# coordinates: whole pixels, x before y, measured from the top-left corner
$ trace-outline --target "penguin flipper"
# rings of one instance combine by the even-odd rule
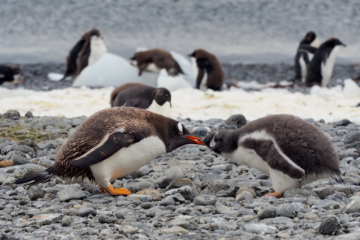
[[[130,134],[121,132],[114,132],[105,137],[100,143],[100,144],[95,147],[83,155],[76,159],[70,162],[70,167],[85,168],[90,167],[90,166],[100,162],[108,158],[114,154],[122,148],[127,147],[135,141],[135,140]]]
[[[257,139],[247,138],[242,144],[245,148],[249,148],[254,150],[269,166],[271,168],[275,170],[279,171],[288,176],[294,179],[302,179],[305,175],[305,171],[284,154],[280,149],[278,150],[272,140]]]

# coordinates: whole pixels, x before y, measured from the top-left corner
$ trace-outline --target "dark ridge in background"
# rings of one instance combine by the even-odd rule
[[[322,42],[333,36],[341,39],[348,47],[340,51],[337,63],[351,63],[358,62],[360,51],[360,2],[356,0],[318,0],[314,1],[294,0],[290,1],[282,0],[199,0],[195,1],[181,0],[130,0],[107,0],[103,1],[93,0],[63,0],[59,1],[37,0],[26,1],[0,0],[0,62],[29,63],[48,62],[63,63],[69,50],[86,30],[96,27],[101,30],[109,51],[127,58],[131,56],[136,47],[158,47],[186,54],[200,47],[204,48],[218,56],[221,62],[263,63],[285,62],[291,64],[298,44],[308,30],[316,32]]]

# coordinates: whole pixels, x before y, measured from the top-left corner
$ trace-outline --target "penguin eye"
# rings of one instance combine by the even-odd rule
[[[178,123],[177,127],[178,126],[179,133],[182,135],[183,133],[183,127],[181,123]]]

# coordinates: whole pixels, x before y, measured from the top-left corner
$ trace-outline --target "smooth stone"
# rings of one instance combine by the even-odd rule
[[[132,200],[140,202],[143,200],[141,199],[145,197],[148,195],[136,194],[131,194],[127,196],[126,199],[128,200]]]
[[[285,190],[284,195],[285,198],[293,197],[298,196],[307,197],[311,196],[318,197],[318,195],[316,193],[309,189],[303,188],[289,188]]]
[[[269,205],[271,206],[264,207],[266,208],[260,210],[257,214],[257,215],[259,219],[274,218],[277,216],[277,209],[273,206]]]
[[[197,196],[194,200],[193,202],[195,206],[202,206],[215,205],[217,201],[217,198],[215,196],[209,195],[203,195],[201,196]]]
[[[188,234],[188,231],[185,229],[179,226],[174,226],[170,228],[164,228],[160,230],[160,234]]]
[[[356,131],[349,132],[346,136],[345,135],[344,142],[345,144],[349,144],[360,141],[360,131],[358,130]]]
[[[39,198],[43,198],[45,194],[45,193],[42,189],[37,186],[31,186],[29,190],[28,191],[28,195],[30,200],[35,200]]]
[[[74,186],[69,186],[59,191],[57,195],[60,201],[68,201],[74,199],[80,199],[86,197],[86,193],[81,190],[78,188]]]
[[[13,117],[17,117],[20,118],[20,113],[18,111],[14,110],[9,110],[3,114],[2,117],[2,118],[6,118],[13,119]]]
[[[321,223],[319,227],[319,232],[324,235],[329,235],[334,233],[337,231],[342,229],[342,227],[339,221],[336,217],[331,217],[329,218],[328,218]]]
[[[246,125],[247,121],[244,115],[240,114],[234,114],[236,115],[232,115],[224,122],[228,125],[234,125],[238,128],[242,127],[242,126]]]
[[[355,232],[353,233],[340,235],[335,237],[334,240],[359,240],[360,238],[360,232]]]
[[[175,218],[170,224],[170,226],[177,226],[181,227],[185,229],[187,229],[192,225],[195,223],[192,221],[193,217],[191,216],[184,216],[180,215],[180,216]]]
[[[245,231],[257,234],[272,234],[276,232],[277,230],[277,228],[272,226],[269,226],[264,224],[258,223],[260,224],[250,223],[245,225],[244,227]]]
[[[184,186],[192,186],[194,185],[193,181],[189,180],[191,179],[183,178],[180,178],[172,180],[170,184],[166,189],[171,190],[169,189],[180,188]]]
[[[239,215],[238,211],[230,209],[231,208],[227,207],[226,206],[219,202],[218,202],[215,204],[216,208],[216,212],[219,213],[227,215],[233,217],[237,217],[238,213]]]
[[[72,216],[64,216],[61,221],[63,227],[66,227],[71,226],[71,225],[73,221],[73,220]]]
[[[204,137],[208,135],[211,131],[211,129],[207,127],[196,127],[192,129],[191,132],[193,134],[196,136],[200,137]]]
[[[175,201],[181,203],[185,203],[186,200],[185,199],[180,193],[176,193],[177,194],[171,195],[171,196]]]
[[[97,215],[97,211],[93,208],[92,207],[88,207],[84,206],[85,207],[80,207],[80,208],[77,213],[78,216],[83,217],[88,217],[90,215],[95,216]]]
[[[254,199],[254,198],[253,194],[247,191],[245,191],[241,192],[238,196],[237,194],[236,199],[237,202],[246,200],[250,200]]]
[[[6,180],[8,176],[7,175],[3,170],[0,170],[0,184],[1,184]]]
[[[319,188],[313,188],[312,191],[313,191],[318,195],[320,199],[324,199],[328,196],[332,195],[334,192],[335,191],[331,188],[327,187],[321,187]]]
[[[351,121],[347,119],[344,119],[340,120],[336,122],[335,123],[336,126],[346,126],[350,124],[351,122]]]
[[[161,195],[157,190],[153,189],[146,189],[142,190],[136,193],[137,194],[142,195],[146,195],[151,196],[151,197],[153,201],[157,201],[161,200]]]
[[[142,207],[140,208],[148,209],[153,207],[153,204],[149,202],[145,202],[140,205]]]
[[[349,214],[350,213],[356,213],[360,212],[360,200],[354,200],[352,201],[348,204],[346,208],[346,212]]]
[[[139,228],[137,227],[130,227],[128,228],[124,228],[123,231],[124,234],[134,234],[138,232],[139,230]]]
[[[169,196],[165,198],[160,201],[159,204],[163,206],[174,205],[175,205],[175,200],[170,196]]]
[[[13,174],[16,178],[21,178],[35,174],[40,172],[46,170],[46,168],[42,166],[34,164],[26,164],[24,165],[19,166],[21,167],[16,168]]]
[[[172,195],[176,193],[180,193],[185,199],[186,200],[192,201],[196,198],[195,197],[199,196],[199,193],[195,186],[186,186],[176,189],[172,189],[166,192],[166,194],[167,196]]]
[[[81,125],[84,120],[85,119],[75,118],[77,119],[73,119],[72,123],[72,127],[76,127],[80,125]]]
[[[182,170],[180,170],[182,169],[176,166],[173,166],[166,170],[165,171],[164,173],[166,177],[172,180],[182,178],[184,178],[184,174]]]
[[[33,118],[33,115],[31,111],[27,111],[25,115],[25,117],[29,118]]]
[[[14,146],[13,149],[13,151],[18,151],[29,154],[30,154],[32,157],[35,152],[34,149],[28,146],[24,145],[17,145],[19,146]]]
[[[303,209],[303,204],[299,203],[284,203],[286,204],[282,204],[277,207],[277,212],[278,216],[281,216],[291,218],[296,217],[297,213]]]
[[[98,221],[101,223],[114,223],[116,220],[116,218],[113,218],[109,216],[101,214],[101,215],[98,216]]]
[[[246,191],[252,194],[253,195],[253,199],[254,198],[257,196],[253,189],[246,187],[240,187],[238,191],[236,192],[235,197],[236,197],[241,193],[244,191]]]

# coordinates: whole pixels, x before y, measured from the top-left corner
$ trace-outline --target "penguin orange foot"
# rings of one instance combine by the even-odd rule
[[[274,193],[269,193],[264,196],[272,196],[278,198],[279,198],[283,197],[283,193],[273,192]]]
[[[41,172],[15,181],[16,184],[27,183],[31,185],[47,181],[53,176],[57,176],[70,179],[76,178],[85,179],[96,182],[102,189],[112,195],[129,195],[131,192],[125,189],[115,189],[109,181],[131,174],[160,155],[172,151],[177,148],[187,144],[195,144],[204,145],[200,138],[192,135],[182,124],[174,120],[152,112],[138,108],[128,107],[119,107],[102,110],[92,115],[83,122],[76,131],[59,150],[55,162],[53,166]]]

